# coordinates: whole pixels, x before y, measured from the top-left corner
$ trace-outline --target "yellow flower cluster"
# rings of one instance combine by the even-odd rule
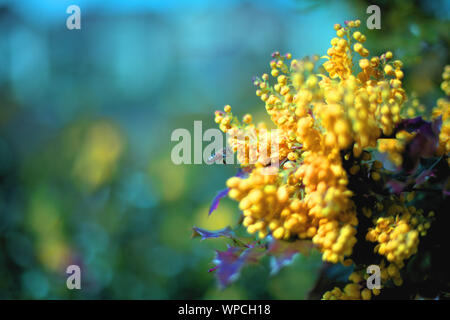
[[[267,161],[246,179],[232,178],[228,183],[231,189],[230,196],[239,201],[246,217],[244,223],[250,232],[260,231],[260,237],[271,233],[275,238],[308,237],[322,250],[324,260],[335,262],[342,261],[349,256],[356,241],[355,235],[358,222],[354,205],[351,199],[353,194],[347,187],[348,182],[347,173],[343,168],[340,152],[351,147],[358,158],[365,147],[375,147],[381,134],[390,134],[394,126],[399,120],[400,107],[405,98],[401,83],[401,61],[389,62],[393,53],[387,52],[382,58],[360,59],[361,71],[356,77],[352,75],[352,55],[354,51],[366,58],[370,53],[362,45],[366,38],[358,31],[352,33],[352,28],[360,26],[360,21],[354,21],[343,27],[336,25],[337,37],[332,40],[332,48],[328,49],[329,60],[323,65],[330,76],[313,74],[317,59],[291,60],[290,53],[283,56],[277,52],[273,54],[274,59],[270,63],[272,77],[276,78],[276,82],[272,87],[267,73],[253,82],[257,87],[256,93],[265,103],[267,112],[280,131],[278,143],[280,143],[278,155],[287,170],[269,184],[267,179],[260,171]],[[216,112],[216,120],[222,130],[235,136],[241,133],[249,137],[249,145],[259,144],[258,129],[251,122],[251,117],[246,115],[242,125],[231,115],[231,106],[226,106],[223,112]],[[240,161],[244,165],[249,164],[248,146],[237,138],[230,142],[234,151],[244,148]],[[283,198],[274,195],[269,197],[267,192],[282,191]],[[352,37],[357,41],[352,50]],[[386,78],[390,76],[395,76],[390,81]],[[248,131],[257,132],[253,136]]]
[[[389,217],[377,219],[375,228],[371,228],[366,237],[367,240],[373,242],[378,242],[379,244],[375,247],[375,251],[381,255],[385,255],[388,261],[393,262],[403,267],[403,261],[409,258],[409,257],[417,252],[417,248],[419,241],[419,232],[411,227],[408,216],[404,214],[399,218]]]
[[[310,238],[316,234],[316,228],[312,225],[318,225],[318,221],[310,221],[313,219],[307,215],[306,206],[294,194],[297,188],[287,184],[281,185],[276,174],[269,174],[276,168],[257,168],[246,178],[233,177],[227,180],[227,185],[230,189],[229,194],[230,198],[239,201],[239,208],[243,211],[244,217],[243,225],[246,226],[249,233],[259,232],[259,236],[263,238],[271,231],[274,237],[278,238],[288,239],[291,235],[295,234],[302,238]]]
[[[345,256],[351,255],[353,247],[357,239],[353,236],[357,233],[355,228],[358,223],[353,203],[350,199],[352,192],[346,188],[348,180],[345,171],[342,167],[338,157],[325,156],[320,153],[316,153],[309,151],[304,156],[304,161],[293,175],[304,185],[305,195],[303,200],[308,210],[308,215],[313,217],[319,221],[319,225],[313,225],[317,229],[317,233],[312,239],[315,244],[319,246],[323,253],[323,259],[335,263],[339,261],[343,261]]]
[[[352,58],[350,45],[348,41],[343,38],[349,35],[349,28],[343,28],[341,25],[337,24],[334,27],[337,33],[338,37],[332,39],[331,42],[332,47],[328,49],[327,53],[329,60],[323,64],[325,69],[329,74],[332,79],[336,78],[347,79],[352,73]],[[366,56],[368,55],[368,51],[358,42],[358,46],[355,45],[354,49],[357,50]],[[357,26],[360,26],[360,21],[357,21]]]
[[[353,190],[348,189],[351,181],[368,182],[379,187],[384,180],[381,162],[372,160],[367,149],[372,148],[388,154],[392,161],[398,166],[402,164],[402,154],[406,144],[415,136],[405,131],[394,132],[395,127],[402,120],[400,114],[410,116],[424,108],[416,98],[408,109],[404,110],[406,95],[402,87],[403,64],[388,51],[380,56],[371,57],[363,44],[367,38],[356,29],[361,23],[357,20],[346,22],[346,26],[335,25],[337,37],[333,38],[322,68],[327,74],[318,73],[316,66],[318,58],[294,60],[288,52],[285,56],[276,51],[270,64],[270,75],[266,73],[254,80],[257,95],[264,103],[268,114],[279,132],[263,140],[268,127],[263,123],[253,125],[251,115],[245,115],[241,122],[231,114],[231,106],[225,106],[224,111],[217,111],[215,120],[223,131],[231,135],[229,142],[243,166],[253,166],[248,177],[232,177],[227,182],[230,197],[238,202],[244,216],[243,224],[250,233],[257,233],[262,238],[270,235],[277,239],[310,239],[322,253],[323,260],[335,263],[352,264],[351,256],[356,241],[358,219]],[[378,203],[375,207],[374,227],[368,230],[366,240],[378,243],[374,250],[387,261],[382,263],[382,280],[392,279],[397,286],[402,282],[399,271],[407,259],[416,252],[420,235],[424,235],[429,227],[421,212],[393,196],[388,203]],[[380,292],[366,289],[359,283],[366,276],[353,274],[351,282],[343,290],[336,288],[324,295],[324,299],[369,299]],[[440,151],[447,154],[450,148],[449,101],[440,99],[432,117],[443,116],[444,122],[440,137]],[[279,144],[278,153],[269,152],[267,156],[255,164],[251,151],[269,147],[271,142]],[[443,89],[448,92],[449,67],[445,69]],[[367,218],[372,219],[372,209],[364,206],[361,213]],[[276,156],[281,167],[268,166]]]
[[[366,236],[366,240],[379,243],[374,250],[379,254],[386,257],[387,261],[391,262],[399,268],[404,267],[404,261],[417,252],[419,241],[419,235],[426,236],[426,230],[431,227],[430,220],[425,217],[422,209],[417,209],[413,206],[408,206],[404,203],[414,199],[415,194],[413,192],[401,197],[392,196],[385,201],[384,205],[379,203],[380,209],[385,208],[385,216],[373,220],[374,228],[369,228]]]
[[[405,265],[404,261],[417,252],[419,241],[419,235],[424,237],[431,226],[431,221],[434,216],[434,211],[429,212],[428,216],[425,216],[423,210],[417,209],[413,206],[407,206],[408,203],[414,200],[415,195],[414,191],[409,193],[403,193],[400,197],[392,196],[380,202],[377,202],[374,208],[375,212],[384,212],[386,216],[373,219],[374,228],[369,228],[366,236],[366,240],[379,243],[375,246],[374,251],[384,257],[378,265],[380,268],[380,278],[382,285],[390,281],[395,285],[400,287],[403,283],[400,271]],[[375,289],[369,290],[366,283],[369,276],[363,269],[352,272],[348,279],[351,282],[345,286],[343,290],[338,287],[324,293],[322,299],[327,300],[368,300],[380,294],[380,289]],[[372,209],[363,206],[362,211],[367,218],[372,217]]]
[[[393,54],[388,52],[379,57],[366,58],[369,54],[368,50],[361,45],[365,40],[365,36],[358,31],[353,32],[353,38],[358,41],[353,47],[354,51],[363,57],[359,62],[360,71],[355,78],[350,72],[352,65],[350,44],[351,40],[351,27],[345,28],[335,25],[338,37],[332,40],[332,48],[327,52],[330,57],[324,56],[330,60],[324,63],[324,67],[330,74],[330,78],[323,76],[320,85],[324,90],[325,103],[314,105],[326,131],[326,145],[338,145],[340,149],[346,149],[352,142],[354,154],[358,157],[363,149],[369,147],[376,147],[377,139],[383,134],[387,136],[391,135],[395,126],[400,120],[400,112],[406,97],[402,84],[403,73],[401,69],[403,65],[398,59],[392,62]],[[390,151],[394,148],[400,149],[396,142],[388,142],[388,149],[385,145],[381,146],[380,152]],[[337,82],[330,80],[337,77],[341,80]],[[358,26],[360,22],[356,21],[353,25]],[[397,158],[396,163],[402,161]],[[351,22],[347,25],[352,26]]]

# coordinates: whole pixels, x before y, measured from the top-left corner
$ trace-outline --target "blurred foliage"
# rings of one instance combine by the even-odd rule
[[[235,173],[236,169],[204,165],[174,166],[170,160],[170,133],[176,128],[193,129],[193,120],[203,120],[203,128],[214,127],[212,112],[229,102],[237,112],[254,111],[261,107],[251,84],[251,76],[269,68],[266,60],[275,49],[298,56],[325,52],[335,23],[358,17],[364,20],[367,1],[232,1],[156,2],[150,5],[137,1],[112,2],[107,6],[97,1],[79,1],[82,9],[82,31],[68,31],[65,27],[67,1],[0,1],[0,221],[0,299],[91,299],[95,298],[120,299],[305,299],[319,274],[321,262],[317,256],[295,258],[292,266],[269,278],[268,264],[245,269],[239,282],[222,291],[218,289],[210,272],[213,249],[224,249],[221,241],[210,240],[203,242],[191,239],[191,226],[215,229],[236,224],[239,218],[237,205],[224,199],[211,220],[207,215],[210,201],[227,177]],[[441,70],[448,61],[449,1],[381,1],[383,30],[368,31],[373,53],[389,48],[406,63],[407,91],[414,90],[429,104],[437,98]],[[82,291],[66,289],[66,266],[77,263],[82,269]]]

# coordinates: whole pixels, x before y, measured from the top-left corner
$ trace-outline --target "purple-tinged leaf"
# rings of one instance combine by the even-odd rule
[[[275,274],[283,267],[291,264],[296,254],[301,253],[307,256],[313,247],[311,240],[299,240],[291,242],[276,240],[272,240],[268,246],[258,242],[249,243],[244,246],[228,246],[227,251],[216,251],[216,256],[214,260],[215,267],[210,269],[209,272],[216,272],[216,276],[220,287],[223,288],[227,286],[238,278],[243,267],[247,265],[257,263],[266,255],[271,256],[271,273]]]
[[[225,251],[216,251],[216,257],[214,261],[217,264],[215,268],[216,276],[220,287],[224,288],[237,279],[239,275],[240,271],[242,267],[242,259],[240,259],[240,255],[242,251],[242,249],[238,247],[230,247]]]
[[[300,253],[304,255],[308,255],[313,247],[312,241],[306,240],[298,240],[291,242],[276,240],[274,239],[269,245],[268,254],[272,255],[271,256],[271,274],[274,274],[278,273],[280,269],[291,264],[293,261],[296,255]]]
[[[201,241],[202,240],[213,238],[219,238],[221,237],[232,238],[233,234],[232,228],[228,227],[215,231],[211,231],[203,229],[197,227],[193,227],[193,233],[192,237],[194,238],[197,237],[201,237]]]
[[[223,289],[238,278],[243,267],[248,264],[252,263],[256,263],[264,256],[265,252],[262,248],[258,247],[247,248],[247,249],[240,247],[228,247],[227,251],[216,251],[216,257],[214,260],[216,267],[209,270],[215,270],[219,285]]]
[[[214,198],[211,204],[208,215],[209,215],[214,211],[216,210],[219,204],[220,200],[228,195],[229,189],[229,187],[218,192]]]

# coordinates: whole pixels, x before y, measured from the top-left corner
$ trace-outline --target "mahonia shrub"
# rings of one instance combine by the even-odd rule
[[[217,251],[214,270],[222,287],[235,280],[244,264],[259,262],[263,256],[271,256],[273,272],[289,263],[298,252],[306,254],[311,250],[319,250],[326,265],[341,265],[352,269],[346,285],[326,288],[321,294],[323,299],[348,299],[446,297],[449,291],[448,263],[441,257],[449,253],[447,241],[449,180],[450,121],[449,94],[450,65],[444,69],[442,88],[448,98],[440,98],[428,117],[416,96],[409,99],[403,87],[403,63],[389,51],[372,58],[364,44],[366,37],[358,30],[360,20],[334,25],[337,34],[325,56],[295,60],[288,54],[272,53],[271,72],[255,78],[256,94],[265,104],[265,109],[280,133],[268,139],[276,139],[279,149],[276,155],[269,154],[268,161],[250,163],[246,154],[249,146],[235,137],[252,131],[253,137],[246,142],[257,149],[263,138],[258,135],[268,129],[265,123],[254,124],[251,115],[245,115],[241,121],[234,116],[229,105],[214,115],[222,131],[231,134],[229,144],[234,152],[244,147],[239,173],[226,181],[226,189],[219,192],[211,207],[210,213],[217,207],[221,198],[227,196],[238,202],[242,215],[241,223],[250,234],[256,234],[258,239],[237,236],[231,228],[209,231],[194,227],[194,235],[206,238],[228,237],[231,243],[226,251]],[[368,265],[380,266],[382,289],[369,289],[366,284]],[[279,157],[279,167],[267,166],[273,156]]]

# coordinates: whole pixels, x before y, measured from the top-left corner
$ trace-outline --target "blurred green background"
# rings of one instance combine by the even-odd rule
[[[208,273],[215,249],[224,249],[223,241],[191,239],[191,226],[213,229],[237,225],[239,214],[237,204],[225,199],[214,214],[208,218],[208,207],[216,192],[224,187],[225,179],[236,172],[236,166],[173,165],[169,153],[176,143],[170,141],[171,132],[178,127],[193,130],[193,120],[203,120],[203,130],[215,127],[213,112],[229,103],[238,116],[250,112],[263,119],[264,107],[254,93],[251,78],[269,70],[270,55],[273,51],[290,52],[296,57],[325,53],[334,34],[333,24],[359,18],[365,27],[367,5],[378,4],[381,8],[382,30],[362,30],[367,36],[367,46],[374,55],[389,50],[405,62],[406,88],[417,93],[429,109],[440,94],[438,86],[444,65],[448,64],[450,1],[238,1],[125,0],[121,1],[0,0],[0,299],[304,299],[316,280],[321,263],[319,256],[297,257],[293,265],[270,278],[268,264],[247,268],[237,283],[222,291],[218,290],[213,273]],[[82,290],[66,289],[66,266],[78,264],[82,271]],[[66,7],[75,3],[81,7],[81,30],[68,30]]]

